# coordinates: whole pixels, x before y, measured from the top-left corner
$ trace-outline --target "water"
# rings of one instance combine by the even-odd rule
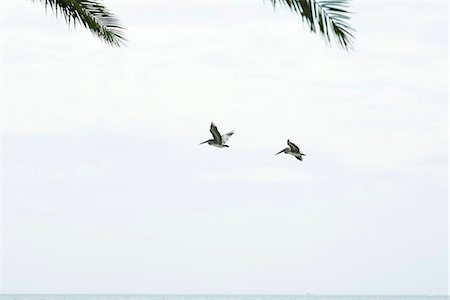
[[[449,300],[449,296],[439,295],[434,296],[414,295],[341,295],[150,295],[128,294],[47,294],[12,294],[8,295],[0,295],[0,300]]]

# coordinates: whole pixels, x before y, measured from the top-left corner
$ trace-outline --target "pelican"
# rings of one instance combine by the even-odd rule
[[[213,136],[213,138],[199,144],[209,143],[208,144],[210,145],[221,148],[228,147],[230,147],[229,146],[225,144],[228,140],[233,133],[234,135],[234,131],[229,132],[223,135],[220,134],[218,130],[216,125],[212,122],[210,127],[210,131]]]
[[[288,147],[275,154],[276,155],[283,153],[292,155],[297,159],[301,161],[303,160],[302,157],[302,156],[306,156],[306,154],[302,153],[298,147],[288,139],[287,141]]]

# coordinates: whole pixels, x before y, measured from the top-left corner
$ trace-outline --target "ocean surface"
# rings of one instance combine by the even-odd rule
[[[48,294],[10,294],[6,295],[0,295],[0,300],[449,300],[449,296],[439,295],[432,295],[428,296],[422,295],[336,295],[315,295],[311,294],[305,295],[151,295],[129,294]]]

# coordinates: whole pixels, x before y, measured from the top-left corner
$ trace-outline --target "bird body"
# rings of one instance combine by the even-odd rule
[[[230,146],[223,144],[219,144],[217,143],[213,140],[207,140],[209,141],[205,141],[210,145],[218,148],[225,148]]]
[[[291,155],[301,161],[303,160],[302,156],[306,156],[306,154],[302,153],[300,150],[294,143],[290,142],[290,140],[287,140],[287,144],[290,146],[282,150],[275,154],[276,155],[283,153]]]
[[[212,122],[210,127],[210,131],[213,136],[213,138],[199,144],[209,143],[207,144],[220,148],[230,147],[229,146],[225,144],[234,133],[234,131],[229,132],[225,134],[221,135],[217,128],[217,126]]]

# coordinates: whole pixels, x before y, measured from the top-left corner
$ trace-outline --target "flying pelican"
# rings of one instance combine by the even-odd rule
[[[229,146],[225,144],[228,140],[230,136],[234,134],[234,131],[229,132],[223,135],[220,134],[218,130],[216,125],[212,122],[210,127],[210,131],[213,136],[213,138],[199,144],[209,143],[208,144],[210,145],[221,148],[225,147],[229,147]]]
[[[283,153],[292,155],[299,160],[302,161],[302,156],[306,156],[306,154],[302,153],[301,152],[299,148],[293,143],[289,141],[289,138],[287,141],[288,147],[275,154],[276,155]]]

